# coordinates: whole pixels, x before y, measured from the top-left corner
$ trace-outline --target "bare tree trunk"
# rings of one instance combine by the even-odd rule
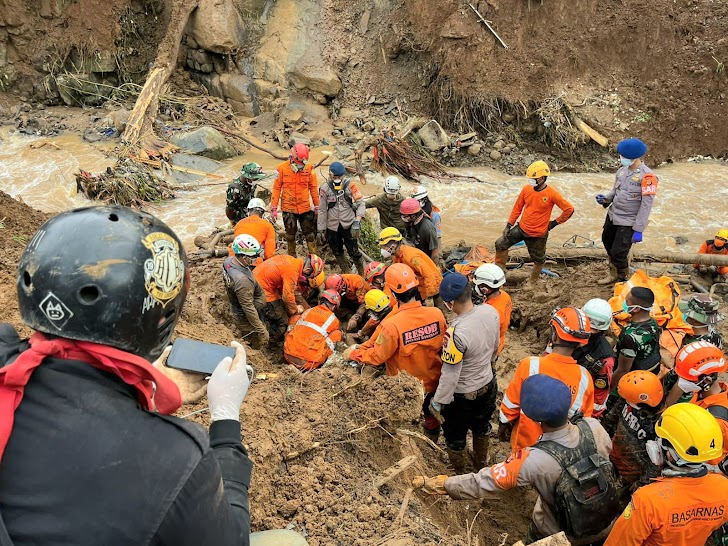
[[[664,251],[660,252],[636,251],[631,254],[632,261],[639,261],[661,263],[694,264],[709,266],[728,266],[728,255],[694,254]],[[574,260],[607,259],[607,254],[604,249],[588,248],[571,249],[566,248],[547,249],[547,257],[556,260]],[[528,256],[527,251],[523,249],[516,249],[510,253],[515,256]]]
[[[122,141],[128,144],[139,145],[141,141],[153,135],[153,122],[156,117],[159,105],[159,97],[168,79],[175,69],[181,41],[190,15],[197,8],[199,0],[175,0],[172,6],[169,26],[166,33],[159,46],[156,59],[150,71],[144,86],[129,117],[126,128],[122,136]]]

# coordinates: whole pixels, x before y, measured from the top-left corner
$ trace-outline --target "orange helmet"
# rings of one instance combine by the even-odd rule
[[[319,303],[326,301],[333,305],[335,311],[340,306],[341,300],[341,296],[336,291],[330,290],[324,290],[319,296]]]
[[[367,282],[371,283],[372,279],[379,276],[384,274],[387,268],[386,264],[376,261],[370,263],[365,267],[364,272],[364,277]]]
[[[664,392],[660,379],[654,373],[644,370],[630,371],[622,377],[618,384],[618,393],[628,403],[634,406],[641,404],[646,404],[652,407],[656,407],[661,403]]]
[[[567,307],[556,310],[552,315],[551,324],[555,329],[559,338],[565,341],[574,342],[583,345],[587,343],[591,332],[591,327],[590,320],[583,311],[574,307]]]
[[[332,290],[343,296],[347,289],[347,284],[344,278],[339,274],[333,274],[328,277],[325,282],[324,287],[325,290]]]
[[[309,254],[304,262],[303,271],[304,276],[308,278],[314,278],[324,271],[324,263],[323,259],[318,256],[314,254]],[[308,273],[304,273],[308,269],[312,270]]]
[[[290,160],[300,165],[305,165],[309,158],[309,147],[301,143],[299,143],[294,145],[291,149]]]
[[[396,263],[387,268],[385,274],[385,285],[394,293],[400,294],[418,286],[419,282],[413,270],[408,265],[400,263]]]
[[[725,372],[728,367],[725,356],[719,348],[705,341],[695,341],[685,346],[678,352],[675,362],[675,370],[678,376],[684,379],[695,383],[699,381],[702,376]]]

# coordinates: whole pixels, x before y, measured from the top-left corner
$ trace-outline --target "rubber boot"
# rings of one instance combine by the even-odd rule
[[[534,263],[533,267],[528,283],[532,285],[533,284],[537,281],[539,280],[543,266],[543,264],[536,264]]]
[[[610,263],[609,266],[609,274],[605,277],[596,281],[598,285],[603,286],[615,283],[617,280],[617,270],[615,266]]]
[[[489,446],[489,439],[487,435],[473,435],[473,460],[476,473],[487,466],[487,462]]]
[[[463,474],[466,472],[466,450],[453,450],[448,447],[446,451],[448,455],[450,463],[456,475]]]
[[[356,268],[357,272],[357,274],[363,277],[364,275],[364,270],[365,268],[364,263],[362,257],[358,257],[360,258],[354,260],[354,264]]]
[[[629,274],[629,269],[620,269],[618,270],[617,271],[616,282],[624,282],[628,280]]]
[[[291,256],[296,257],[296,239],[295,235],[291,236],[292,235],[286,235],[287,246],[288,254]]]
[[[347,257],[343,254],[335,255],[336,261],[339,268],[342,274],[347,274],[351,271],[349,263]]]
[[[317,252],[317,248],[315,240],[306,240],[307,249],[309,254],[316,254]]]
[[[506,266],[508,259],[508,254],[509,256],[508,250],[497,250],[494,262],[505,272],[506,270]]]

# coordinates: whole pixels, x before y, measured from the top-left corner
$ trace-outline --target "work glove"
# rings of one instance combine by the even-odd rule
[[[356,329],[359,321],[361,317],[357,316],[358,315],[353,315],[348,322],[346,328],[346,332],[350,332]]]
[[[250,380],[246,364],[247,360],[244,347],[234,340],[230,345],[236,349],[235,358],[226,357],[217,365],[210,378],[208,386],[208,399],[212,422],[223,420],[240,420],[240,408],[250,386]]]
[[[509,421],[511,422],[504,423],[500,422],[498,430],[498,437],[499,441],[504,442],[509,442],[511,438],[512,431],[515,425],[515,421]]]
[[[433,417],[437,419],[440,424],[444,423],[445,420],[441,413],[442,407],[439,403],[435,402],[432,398],[429,404],[429,410]]]
[[[548,225],[548,231],[550,231],[560,224],[555,220],[551,220]]]
[[[417,488],[422,488],[423,492],[430,495],[446,495],[445,482],[448,476],[444,475],[440,475],[430,478],[419,475],[413,478],[412,483],[412,487]]]
[[[271,216],[274,222],[277,222],[278,218],[278,208],[276,207],[272,207],[270,211]]]
[[[632,239],[632,243],[639,243],[643,241],[643,234],[642,232],[634,231],[633,234]]]
[[[317,241],[320,246],[324,245],[326,241],[326,232],[324,231],[319,231],[317,234]]]
[[[351,237],[356,240],[358,240],[360,235],[361,228],[359,220],[355,220],[352,224],[351,229]]]
[[[354,350],[358,348],[358,345],[352,345],[343,351],[342,356],[343,360],[347,361],[352,359],[351,358],[351,354]]]
[[[301,315],[305,310],[305,308],[301,305],[297,305],[296,309],[296,313],[297,315]]]
[[[152,365],[176,384],[180,390],[182,404],[190,404],[199,401],[205,394],[207,387],[204,374],[192,373],[167,367],[166,364],[167,359],[172,349],[171,345],[166,347],[158,359]]]
[[[609,200],[606,196],[602,194],[598,194],[595,198],[598,204],[599,204],[605,207],[609,205]]]
[[[507,238],[510,232],[510,230],[514,227],[510,224],[507,224],[502,234],[504,238]]]

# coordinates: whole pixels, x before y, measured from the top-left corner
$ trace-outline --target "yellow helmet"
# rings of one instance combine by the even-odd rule
[[[550,176],[550,169],[547,163],[539,160],[534,162],[528,167],[526,172],[526,176],[531,179],[537,179],[542,177],[546,177]]]
[[[367,292],[365,296],[365,304],[367,309],[376,313],[380,312],[387,308],[390,304],[390,299],[383,291],[376,289],[372,289]]]
[[[665,409],[655,427],[656,435],[668,441],[680,458],[691,463],[700,463],[710,461],[722,455],[723,441],[721,429],[717,421],[707,410],[692,403],[679,403]]]
[[[723,228],[719,230],[715,236],[716,238],[720,238],[726,240],[728,240],[728,228]]]
[[[382,246],[394,241],[401,242],[403,238],[399,230],[393,227],[387,227],[381,231],[378,240],[379,245]]]

